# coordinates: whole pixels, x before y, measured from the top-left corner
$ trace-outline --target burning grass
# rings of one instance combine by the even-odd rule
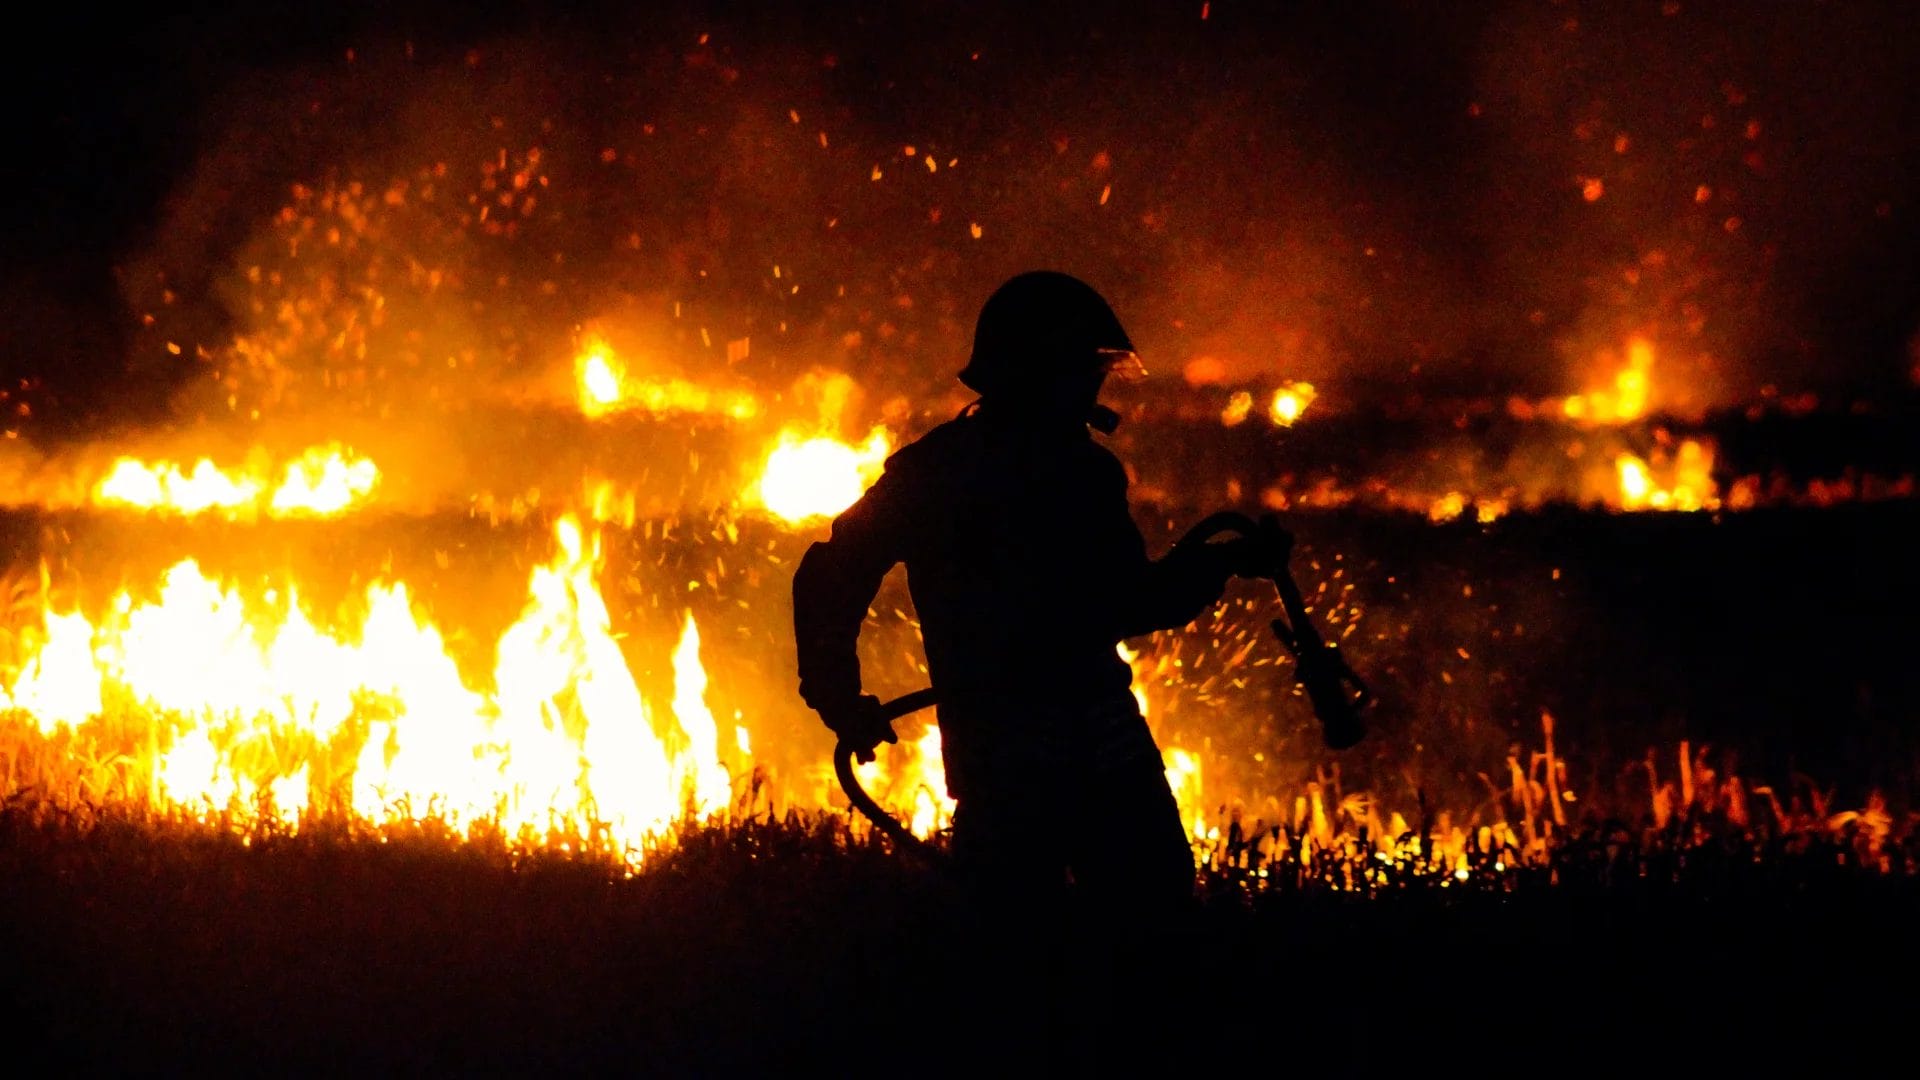
[[[69,805],[114,803],[205,818],[266,813],[288,828],[349,815],[377,825],[437,816],[456,830],[499,831],[522,845],[625,847],[633,864],[684,816],[730,821],[843,806],[825,767],[827,737],[791,694],[784,587],[805,535],[743,517],[681,518],[594,529],[566,517],[537,530],[446,518],[264,523],[125,523],[22,515],[6,523],[60,554],[44,571],[16,574],[1,683],[11,707],[0,721],[1,782]],[[1265,623],[1272,599],[1244,588],[1189,632],[1160,636],[1127,653],[1191,832],[1210,858],[1265,890],[1311,874],[1321,851],[1366,850],[1373,877],[1411,861],[1438,876],[1546,864],[1548,847],[1611,818],[1635,834],[1714,814],[1734,829],[1796,836],[1851,827],[1872,859],[1913,831],[1907,673],[1892,626],[1916,590],[1896,539],[1912,511],[1896,505],[1854,515],[1516,515],[1487,526],[1357,514],[1314,518],[1301,557],[1314,606],[1382,696],[1375,739],[1336,760],[1326,757]],[[947,811],[936,730],[916,719],[865,782],[923,834],[941,828]],[[923,684],[916,630],[897,582],[880,599],[862,651],[871,686],[892,695]],[[1834,553],[1828,575],[1776,579],[1753,591],[1729,567],[1770,567]],[[1707,648],[1725,657],[1793,647],[1804,662],[1762,673],[1700,664]],[[1838,619],[1856,631],[1846,649],[1820,630]]]

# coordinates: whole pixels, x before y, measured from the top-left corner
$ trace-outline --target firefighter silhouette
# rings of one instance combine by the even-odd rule
[[[956,804],[953,827],[954,864],[987,902],[1023,903],[1067,889],[1120,915],[1174,912],[1192,899],[1192,853],[1151,734],[1130,691],[1131,671],[1115,647],[1124,639],[1187,624],[1221,595],[1229,577],[1259,563],[1250,541],[1181,545],[1153,561],[1128,511],[1126,471],[1088,429],[1110,432],[1119,418],[1096,399],[1109,373],[1140,368],[1133,344],[1107,302],[1085,282],[1059,272],[1037,271],[1016,276],[993,293],[978,316],[971,358],[958,377],[980,397],[958,416],[893,454],[873,488],[834,521],[830,538],[809,548],[794,577],[794,608],[801,695],[835,734],[870,758],[875,746],[895,739],[875,697],[863,693],[855,642],[869,606],[889,568],[904,561],[938,709],[947,784]]]

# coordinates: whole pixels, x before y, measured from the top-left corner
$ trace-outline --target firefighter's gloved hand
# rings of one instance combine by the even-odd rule
[[[1234,576],[1251,578],[1269,576],[1280,563],[1275,562],[1275,549],[1265,536],[1234,539],[1218,545],[1225,550],[1221,554],[1221,558],[1226,561],[1230,573]]]
[[[1261,548],[1265,565],[1252,576],[1266,576],[1284,571],[1289,560],[1295,541],[1293,534],[1282,526],[1276,516],[1270,513],[1262,515],[1258,522],[1260,531],[1254,539]]]
[[[872,694],[862,694],[844,701],[823,707],[819,711],[825,725],[834,732],[840,742],[852,746],[857,762],[866,763],[875,760],[875,750],[880,743],[897,743],[898,737],[890,723],[882,714],[880,700]]]
[[[1168,556],[1180,569],[1182,576],[1190,580],[1209,584],[1214,596],[1224,589],[1227,579],[1233,576],[1264,576],[1272,564],[1270,548],[1259,539],[1242,537],[1220,542],[1177,545]]]

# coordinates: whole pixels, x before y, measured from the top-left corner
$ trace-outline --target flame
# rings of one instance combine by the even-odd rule
[[[43,733],[51,734],[61,726],[75,726],[102,712],[101,684],[93,668],[93,627],[83,615],[46,611],[43,618],[41,639],[11,690],[0,690],[0,707],[27,712]]]
[[[1567,419],[1602,424],[1622,424],[1639,419],[1647,413],[1652,395],[1651,373],[1655,359],[1653,346],[1646,338],[1635,336],[1628,341],[1625,366],[1615,374],[1610,386],[1583,394],[1571,395],[1564,399],[1561,410]]]
[[[1433,502],[1428,512],[1429,520],[1437,524],[1448,522],[1456,519],[1463,513],[1467,503],[1466,496],[1457,491],[1451,491]]]
[[[675,786],[690,790],[692,808],[697,816],[706,816],[725,810],[730,802],[731,777],[720,762],[718,754],[718,728],[705,699],[708,679],[700,658],[700,635],[692,614],[688,611],[680,641],[673,654],[674,687],[673,712],[688,740],[688,750],[682,757],[682,767],[688,774],[687,782]]]
[[[1206,839],[1209,831],[1201,801],[1202,793],[1200,760],[1196,755],[1178,747],[1169,747],[1162,754],[1167,782],[1182,813],[1182,820],[1188,823],[1190,833],[1197,841]]]
[[[917,837],[928,838],[948,824],[957,805],[947,792],[944,776],[941,735],[937,726],[929,725],[921,735],[882,749],[875,761],[855,765],[855,774],[864,789],[881,803],[904,808],[903,822]]]
[[[279,470],[277,483],[269,483],[270,472],[264,466],[227,472],[203,456],[187,469],[167,460],[150,464],[131,457],[121,456],[93,489],[94,503],[103,507],[129,507],[142,510],[191,517],[217,511],[230,518],[263,514],[273,518],[337,515],[370,498],[381,477],[375,463],[336,444],[311,447]]]
[[[287,466],[280,486],[275,491],[269,504],[270,516],[281,517],[308,514],[323,516],[337,514],[370,495],[381,477],[373,461],[363,458],[346,458],[338,445],[325,448],[310,448],[298,459]]]
[[[891,436],[884,427],[874,427],[862,444],[850,445],[828,436],[806,437],[790,429],[782,432],[749,496],[775,516],[792,525],[835,515],[853,504],[880,475],[891,448]]]
[[[1431,503],[1427,510],[1428,519],[1435,524],[1443,524],[1458,519],[1471,506],[1476,521],[1481,524],[1489,524],[1504,516],[1511,508],[1510,500],[1503,498],[1470,497],[1458,491],[1450,491]]]
[[[699,413],[736,421],[751,419],[759,413],[759,401],[747,391],[708,388],[681,378],[642,376],[621,360],[603,338],[589,335],[575,359],[576,398],[582,415],[593,420],[628,411],[657,415]]]
[[[1656,455],[1652,462],[1631,453],[1618,453],[1614,463],[1618,487],[1618,505],[1625,510],[1693,511],[1719,509],[1718,486],[1712,475],[1713,446],[1705,440],[1683,439],[1671,456]]]
[[[43,732],[102,722],[115,701],[151,718],[152,738],[138,767],[157,801],[195,815],[265,811],[292,825],[323,792],[315,783],[315,765],[339,782],[338,798],[361,818],[380,822],[434,815],[456,826],[494,821],[511,837],[604,835],[631,858],[684,817],[725,812],[732,783],[718,756],[718,731],[707,705],[697,623],[688,613],[674,655],[670,711],[644,698],[612,633],[610,615],[593,577],[600,563],[600,542],[567,516],[555,524],[555,555],[529,574],[525,607],[497,644],[491,687],[466,684],[438,627],[420,615],[404,582],[376,582],[363,591],[364,615],[333,627],[315,621],[293,585],[248,591],[210,576],[192,559],[166,569],[151,599],[119,591],[97,624],[82,613],[45,608],[26,661],[0,695],[0,705],[26,713]]]
[[[1645,462],[1635,455],[1622,453],[1616,459],[1622,505],[1629,509],[1639,509],[1647,506],[1652,485]]]
[[[1309,382],[1289,382],[1275,391],[1269,409],[1269,415],[1273,423],[1279,426],[1288,427],[1298,420],[1316,396],[1315,387]]]
[[[596,344],[576,359],[582,412],[590,418],[596,418],[614,410],[620,403],[622,396],[621,384],[622,374],[604,348]]]
[[[235,510],[251,505],[261,496],[261,484],[252,478],[231,476],[219,469],[208,459],[202,458],[188,471],[166,461],[150,466],[130,457],[121,457],[95,488],[95,501],[104,505],[121,504],[142,509],[171,511],[188,516],[197,515],[212,509]]]
[[[1162,752],[1163,767],[1168,785],[1174,796],[1182,821],[1187,823],[1194,840],[1205,840],[1209,833],[1202,800],[1201,761],[1194,753],[1170,744]],[[1131,667],[1130,688],[1143,718],[1152,716],[1147,688],[1150,667],[1140,654],[1122,641],[1116,645],[1116,654]]]
[[[941,734],[938,727],[930,725],[922,735],[912,743],[912,761],[921,781],[914,786],[914,798],[908,826],[916,835],[927,839],[950,821],[958,802],[947,794],[944,773]]]

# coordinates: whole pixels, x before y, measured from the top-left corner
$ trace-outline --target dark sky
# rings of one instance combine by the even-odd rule
[[[42,375],[76,417],[129,395],[166,396],[136,322],[144,276],[159,266],[199,310],[186,324],[210,346],[246,326],[218,285],[289,184],[407,170],[486,126],[488,109],[549,142],[562,169],[568,147],[668,145],[679,166],[624,178],[656,186],[644,199],[608,180],[575,186],[564,238],[580,250],[603,246],[585,222],[647,220],[678,267],[684,231],[735,291],[712,302],[745,330],[760,319],[741,267],[813,248],[833,255],[817,272],[852,291],[918,297],[908,336],[921,349],[946,349],[990,281],[1029,264],[1059,265],[1097,278],[1174,372],[1197,355],[1223,355],[1233,373],[1428,381],[1475,391],[1555,390],[1592,345],[1651,328],[1708,396],[1740,397],[1762,382],[1868,388],[1900,385],[1920,315],[1920,113],[1911,72],[1920,68],[1920,33],[1912,3],[1210,3],[1079,7],[1075,5],[855,4],[832,9],[711,3],[638,14],[622,5],[237,5],[107,18],[59,9],[14,39],[4,78],[15,121],[6,159],[0,359],[9,378]],[[834,167],[783,149],[759,167],[798,186],[793,200],[761,199],[743,157],[695,149],[716,132],[745,148],[789,106],[833,132]],[[955,190],[899,194],[900,147],[920,143],[964,162]],[[793,314],[825,335],[872,316],[830,305]],[[635,129],[649,115],[678,143],[648,144]],[[955,233],[960,218],[986,221],[991,246]],[[891,172],[887,186],[866,184],[866,159]],[[819,217],[837,222],[831,240],[809,240]],[[939,231],[912,232],[934,209]]]

